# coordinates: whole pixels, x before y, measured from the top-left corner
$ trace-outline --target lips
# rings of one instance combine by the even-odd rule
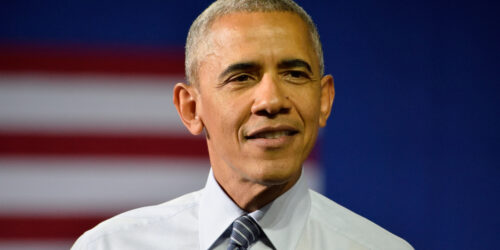
[[[248,134],[245,138],[250,140],[253,139],[276,139],[287,136],[292,136],[298,133],[298,130],[294,129],[293,127],[285,126],[280,126],[276,127],[267,127],[259,129],[256,130]]]

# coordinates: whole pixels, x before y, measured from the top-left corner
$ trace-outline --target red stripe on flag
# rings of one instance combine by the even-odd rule
[[[53,134],[31,133],[0,133],[0,156],[34,155],[49,156],[53,155],[62,156],[156,156],[191,157],[205,158],[209,156],[204,137],[198,136],[140,135],[104,135],[82,134]]]
[[[76,240],[81,234],[90,229],[108,217],[103,216],[101,217],[52,217],[48,218],[42,217],[24,217],[0,216],[0,240],[43,240],[66,239],[72,239]]]
[[[34,72],[67,73],[129,74],[166,75],[184,75],[184,51],[182,48],[174,49],[150,49],[134,47],[120,48],[116,47],[104,48],[78,47],[76,46],[70,47],[11,45],[0,45],[0,72]]]

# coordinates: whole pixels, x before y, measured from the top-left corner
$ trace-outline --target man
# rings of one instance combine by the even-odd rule
[[[315,26],[308,15],[291,0],[221,0],[214,3],[195,20],[189,31],[186,48],[186,74],[189,84],[179,83],[174,87],[174,102],[183,123],[193,135],[205,133],[211,165],[208,181],[204,189],[156,206],[141,208],[124,213],[102,223],[82,236],[72,249],[330,249],[413,249],[403,240],[309,189],[302,176],[302,165],[314,145],[320,127],[325,126],[334,98],[333,76],[323,74],[323,63],[321,46]]]

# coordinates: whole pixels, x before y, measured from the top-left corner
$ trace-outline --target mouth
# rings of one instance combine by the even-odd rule
[[[249,140],[256,139],[278,139],[283,137],[292,136],[298,133],[299,131],[293,128],[289,127],[278,127],[274,128],[265,128],[259,129],[245,136],[245,138]]]

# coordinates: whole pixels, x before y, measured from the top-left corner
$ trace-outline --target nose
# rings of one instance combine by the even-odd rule
[[[256,86],[255,93],[254,92],[255,97],[254,102],[251,108],[251,111],[253,114],[269,116],[274,116],[278,114],[283,114],[288,113],[291,107],[291,103],[288,96],[286,94],[283,84],[276,80],[270,75],[264,75],[260,83]]]

